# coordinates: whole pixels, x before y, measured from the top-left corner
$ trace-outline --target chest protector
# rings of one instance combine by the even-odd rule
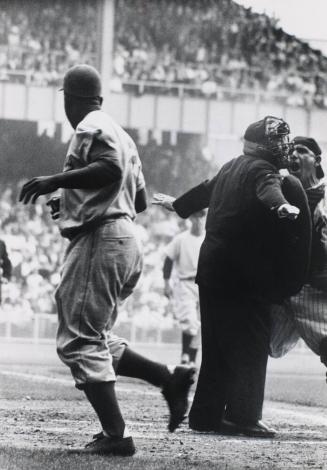
[[[275,262],[275,277],[274,288],[275,292],[272,292],[272,296],[278,300],[294,295],[299,292],[308,278],[310,262],[311,248],[312,224],[308,200],[302,185],[296,177],[289,175],[283,179],[282,186],[283,193],[287,201],[301,210],[297,220],[281,219],[276,218],[273,223],[273,229],[275,241],[274,252],[276,257]]]

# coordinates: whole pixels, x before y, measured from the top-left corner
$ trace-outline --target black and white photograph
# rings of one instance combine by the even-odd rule
[[[327,62],[327,1],[321,0],[0,0],[0,470],[290,470],[327,470]]]

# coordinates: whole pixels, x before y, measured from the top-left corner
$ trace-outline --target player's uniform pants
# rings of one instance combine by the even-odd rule
[[[174,317],[178,320],[181,330],[189,335],[194,336],[195,340],[192,344],[192,347],[198,347],[200,330],[199,309],[199,294],[198,287],[195,283],[195,278],[193,279],[179,279],[174,286],[173,294],[174,304]]]
[[[223,416],[239,423],[255,422],[261,419],[264,394],[267,361],[269,349],[270,331],[270,311],[268,305],[259,300],[235,296],[228,297],[214,289],[199,285],[200,299],[202,341],[202,360],[197,387],[189,418],[191,427],[218,430]]]
[[[81,389],[86,382],[102,382],[115,380],[113,361],[119,359],[126,345],[126,341],[112,335],[111,331],[117,316],[117,305],[131,294],[140,276],[142,267],[142,256],[140,247],[134,235],[133,223],[127,217],[108,221],[103,225],[92,231],[78,235],[71,241],[66,254],[60,284],[56,292],[56,298],[59,321],[57,337],[57,351],[60,358],[70,368],[77,387]]]
[[[280,357],[290,350],[296,343],[300,336],[313,352],[320,355],[320,343],[323,338],[327,337],[327,292],[314,288],[309,285],[305,285],[298,294],[292,297],[281,306],[272,306],[272,322],[271,355],[274,357]]]

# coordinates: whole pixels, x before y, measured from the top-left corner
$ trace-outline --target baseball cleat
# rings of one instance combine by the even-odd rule
[[[170,432],[174,432],[184,419],[185,419],[188,407],[188,396],[191,386],[194,382],[194,377],[196,372],[195,368],[181,366],[177,366],[172,374],[170,379],[166,386],[163,386],[162,393],[167,402],[170,413],[168,428]]]
[[[136,450],[132,437],[107,437],[101,432],[93,436],[93,441],[89,442],[91,443],[86,444],[85,448],[79,449],[72,449],[71,453],[95,454],[102,455],[127,456],[131,456],[135,454]]]

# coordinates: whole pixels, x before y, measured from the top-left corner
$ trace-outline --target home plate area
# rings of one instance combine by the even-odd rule
[[[233,436],[222,436],[209,433],[195,433],[188,428],[187,419],[174,434],[167,431],[168,410],[160,391],[140,381],[123,379],[117,382],[117,393],[128,428],[134,438],[138,453],[132,458],[126,460],[125,468],[171,468],[178,462],[177,468],[194,468],[198,467],[223,469],[236,468],[258,469],[269,468],[323,468],[327,458],[327,439],[326,434],[327,418],[323,407],[299,405],[267,400],[265,404],[264,415],[266,422],[278,430],[277,438],[273,439],[257,439]],[[33,451],[35,461],[38,452],[49,451],[49,468],[56,468],[51,466],[51,452],[65,453],[72,449],[83,447],[99,430],[96,417],[81,393],[75,389],[69,376],[59,377],[27,371],[19,371],[8,368],[0,372],[1,389],[0,410],[0,448],[5,454],[10,449]],[[93,468],[100,468],[95,457]],[[0,468],[19,468],[1,465],[0,457]]]

